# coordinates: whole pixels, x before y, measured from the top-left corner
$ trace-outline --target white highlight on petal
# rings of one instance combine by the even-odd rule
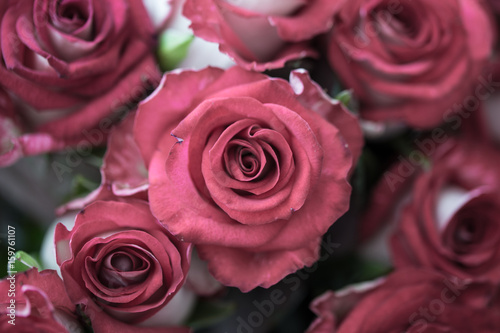
[[[436,204],[436,222],[437,226],[440,231],[444,230],[451,219],[455,214],[459,210],[469,201],[477,194],[473,191],[468,191],[462,188],[455,186],[447,186],[439,193]]]
[[[301,80],[300,76],[294,75],[293,71],[290,75],[289,81],[292,88],[296,95],[299,95],[303,93],[305,88],[304,85],[303,81]],[[298,69],[294,71],[298,73],[303,73],[308,72],[304,69]]]
[[[243,17],[231,12],[224,12],[224,17],[226,21],[246,47],[248,49],[256,56],[259,61],[266,61],[273,58],[276,53],[286,44],[278,35],[276,28],[270,24],[269,20],[265,17]]]
[[[362,294],[366,292],[370,291],[374,289],[383,283],[386,279],[385,276],[373,280],[361,282],[359,283],[348,285],[339,290],[335,292],[336,297],[341,298],[347,297],[353,294]]]
[[[75,223],[75,219],[77,212],[72,212],[67,214],[53,222],[47,231],[44,237],[40,251],[40,257],[41,263],[44,269],[54,269],[61,276],[60,268],[56,260],[56,248],[54,242],[55,231],[57,224],[62,223],[69,231],[73,228]],[[62,243],[58,245],[58,249],[63,250],[66,244]],[[67,251],[64,252],[69,252],[69,243],[68,245]]]
[[[176,67],[179,69],[190,69],[197,70],[202,69],[208,66],[218,67],[224,69],[231,67],[236,63],[228,56],[219,51],[217,43],[208,42],[201,38],[195,37],[190,46],[187,55],[181,63]],[[185,0],[180,0],[176,7],[169,25],[169,29],[176,30],[182,33],[195,35],[190,27],[191,21],[182,15],[182,9]]]
[[[384,140],[389,139],[398,135],[405,131],[407,127],[404,123],[395,121],[373,121],[361,119],[360,122],[363,132],[366,138],[373,140]]]
[[[29,63],[31,68],[32,68],[38,71],[54,71],[49,63],[47,59],[38,54],[34,52],[29,52],[28,50],[27,55],[27,60]]]
[[[59,31],[50,26],[49,26],[48,30],[50,39],[51,39],[53,47],[54,47],[59,55],[65,60],[69,62],[79,59],[84,57],[90,53],[96,48],[98,44],[97,44],[83,40],[70,40]]]
[[[259,13],[264,15],[275,16],[286,16],[291,14],[301,6],[307,3],[307,0],[224,0],[228,3],[234,6],[254,12]]]
[[[200,38],[195,37],[189,48],[188,54],[184,59],[177,67],[180,68],[198,70],[202,69],[208,66],[218,67],[224,69],[234,66],[234,62],[228,55],[219,52],[219,44],[206,41]]]

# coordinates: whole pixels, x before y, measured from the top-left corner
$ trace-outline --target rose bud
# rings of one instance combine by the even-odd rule
[[[287,275],[318,259],[320,238],[327,230],[348,208],[351,189],[348,180],[363,144],[361,131],[356,118],[347,111],[340,102],[329,99],[318,86],[311,81],[305,71],[294,71],[291,76],[291,83],[234,67],[226,71],[210,68],[200,71],[186,71],[167,74],[154,94],[139,106],[134,129],[136,141],[147,165],[150,185],[148,192],[152,212],[167,229],[182,240],[194,243],[197,247],[200,258],[207,261],[212,275],[222,283],[248,291],[258,286],[269,287]]]
[[[189,268],[191,245],[179,241],[163,228],[150,213],[148,203],[138,200],[130,200],[125,202],[109,201],[98,201],[89,205],[76,216],[75,225],[70,232],[61,224],[56,228],[55,243],[58,263],[70,298],[75,303],[84,305],[86,312],[93,324],[112,326],[119,322],[134,324],[143,322],[162,309],[182,287]]]

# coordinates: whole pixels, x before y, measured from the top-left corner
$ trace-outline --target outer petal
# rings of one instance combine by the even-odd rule
[[[14,275],[8,279],[0,280],[0,290],[2,293],[0,300],[0,328],[4,331],[12,331],[12,325],[9,320],[14,319],[15,327],[21,331],[67,332],[74,332],[82,329],[75,314],[75,306],[70,300],[67,295],[62,281],[55,271],[51,270],[46,270],[39,272],[35,268],[25,272]],[[11,310],[6,306],[11,305],[12,300],[15,300],[15,318],[9,318],[7,314],[12,314]],[[10,286],[15,283],[15,287]],[[11,290],[15,290],[13,294]]]
[[[343,1],[339,0],[332,1],[330,0],[317,0],[313,1],[309,1],[297,14],[290,16],[272,16],[268,18],[272,25],[276,26],[278,34],[283,40],[296,42],[309,39],[321,33],[327,32],[329,30],[333,27],[335,14],[337,13]]]
[[[307,72],[302,69],[291,71],[290,78],[290,83],[295,93],[304,107],[316,112],[338,128],[345,140],[353,156],[353,164],[356,164],[362,150],[364,143],[362,139],[363,135],[357,117],[347,110],[339,101],[331,99],[318,84],[311,80]]]
[[[219,43],[221,52],[226,53],[245,69],[260,71],[283,67],[287,61],[310,56],[318,56],[306,43],[286,43],[277,36],[275,30],[264,16],[236,8],[222,1],[212,0],[207,1],[187,0],[182,13],[192,21],[191,27],[196,35],[211,42]],[[250,29],[240,29],[246,22],[253,27]]]
[[[197,248],[201,258],[208,261],[211,274],[224,285],[237,287],[243,292],[247,292],[259,286],[264,288],[268,288],[277,283],[286,276],[306,266],[312,265],[319,257],[319,247],[320,239],[317,239],[303,248],[289,250],[262,252],[255,252],[244,249],[207,245],[198,245]]]
[[[188,328],[184,327],[140,327],[123,323],[107,315],[97,306],[93,303],[89,302],[84,309],[85,314],[90,318],[94,332],[110,332],[117,331],[125,333],[135,333],[139,331],[146,333],[188,333],[192,331]]]

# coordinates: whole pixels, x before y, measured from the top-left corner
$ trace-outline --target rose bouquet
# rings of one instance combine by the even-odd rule
[[[0,0],[0,267],[0,327],[2,332],[340,332],[500,332],[500,146],[498,30],[500,7],[494,0],[276,0]]]

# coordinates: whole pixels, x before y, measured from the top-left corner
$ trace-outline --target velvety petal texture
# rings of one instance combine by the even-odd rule
[[[395,332],[455,332],[459,333],[478,332],[493,333],[500,329],[498,318],[500,314],[500,295],[496,286],[484,283],[467,283],[450,280],[437,273],[430,271],[411,269],[405,269],[394,272],[382,280],[356,286],[352,286],[336,292],[327,292],[312,302],[311,309],[320,317],[308,328],[307,333],[372,333]]]
[[[458,112],[460,108],[454,105],[465,103],[464,99],[481,82],[480,75],[491,54],[495,38],[492,20],[482,1],[470,0],[447,0],[443,1],[421,0],[415,1],[355,0],[345,1],[336,18],[336,24],[329,38],[328,47],[328,56],[330,64],[346,86],[353,89],[356,95],[362,101],[361,114],[363,118],[380,121],[401,121],[413,127],[427,128],[439,125],[451,114]]]
[[[9,1],[0,14],[0,85],[16,96],[21,106],[17,111],[23,120],[23,133],[35,133],[25,138],[29,147],[43,145],[43,149],[24,149],[24,155],[59,149],[63,146],[76,145],[83,142],[87,145],[100,145],[104,143],[112,122],[121,116],[159,83],[160,75],[153,53],[155,42],[155,29],[141,0],[77,0],[24,0],[20,1]]]
[[[500,268],[498,264],[500,257],[500,223],[498,217],[500,213],[500,172],[498,168],[500,161],[500,153],[494,148],[487,145],[473,147],[469,141],[460,141],[432,160],[432,167],[429,171],[418,176],[411,192],[411,200],[397,217],[397,228],[391,242],[392,254],[396,267],[417,266],[432,268],[460,278],[469,279],[485,279],[498,283],[500,279]]]
[[[269,287],[288,274],[302,267],[309,258],[317,259],[320,239],[330,225],[348,209],[350,189],[348,178],[362,145],[362,138],[357,119],[338,103],[327,98],[303,71],[293,72],[292,77],[302,89],[297,94],[288,82],[233,67],[226,71],[210,68],[197,72],[189,71],[167,74],[154,94],[139,106],[134,129],[136,140],[148,167],[150,187],[148,192],[152,213],[178,238],[197,244],[201,258],[208,261],[211,273],[224,284],[239,287],[244,292],[259,286]]]
[[[221,51],[228,54],[236,63],[244,68],[259,71],[283,67],[287,61],[317,55],[307,42],[313,37],[328,30],[332,27],[334,14],[342,1],[320,0],[288,0],[266,1],[205,0],[187,0],[184,6],[184,15],[192,21],[191,27],[196,35],[209,41],[219,43]]]
[[[90,319],[103,325],[109,320],[133,324],[141,322],[152,316],[168,303],[183,284],[189,268],[191,244],[179,241],[163,228],[151,214],[147,203],[139,200],[130,200],[126,202],[98,201],[88,206],[77,215],[74,228],[70,232],[61,224],[56,228],[55,241],[57,258],[68,293],[73,302],[84,304],[89,310],[89,314],[98,317]]]
[[[46,270],[39,272],[36,268],[23,272],[4,279],[0,281],[0,328],[2,332],[38,332],[57,333],[66,332],[70,333],[83,331],[75,314],[76,308],[67,295],[65,289],[63,282],[54,270]],[[11,300],[16,301],[13,304]]]

